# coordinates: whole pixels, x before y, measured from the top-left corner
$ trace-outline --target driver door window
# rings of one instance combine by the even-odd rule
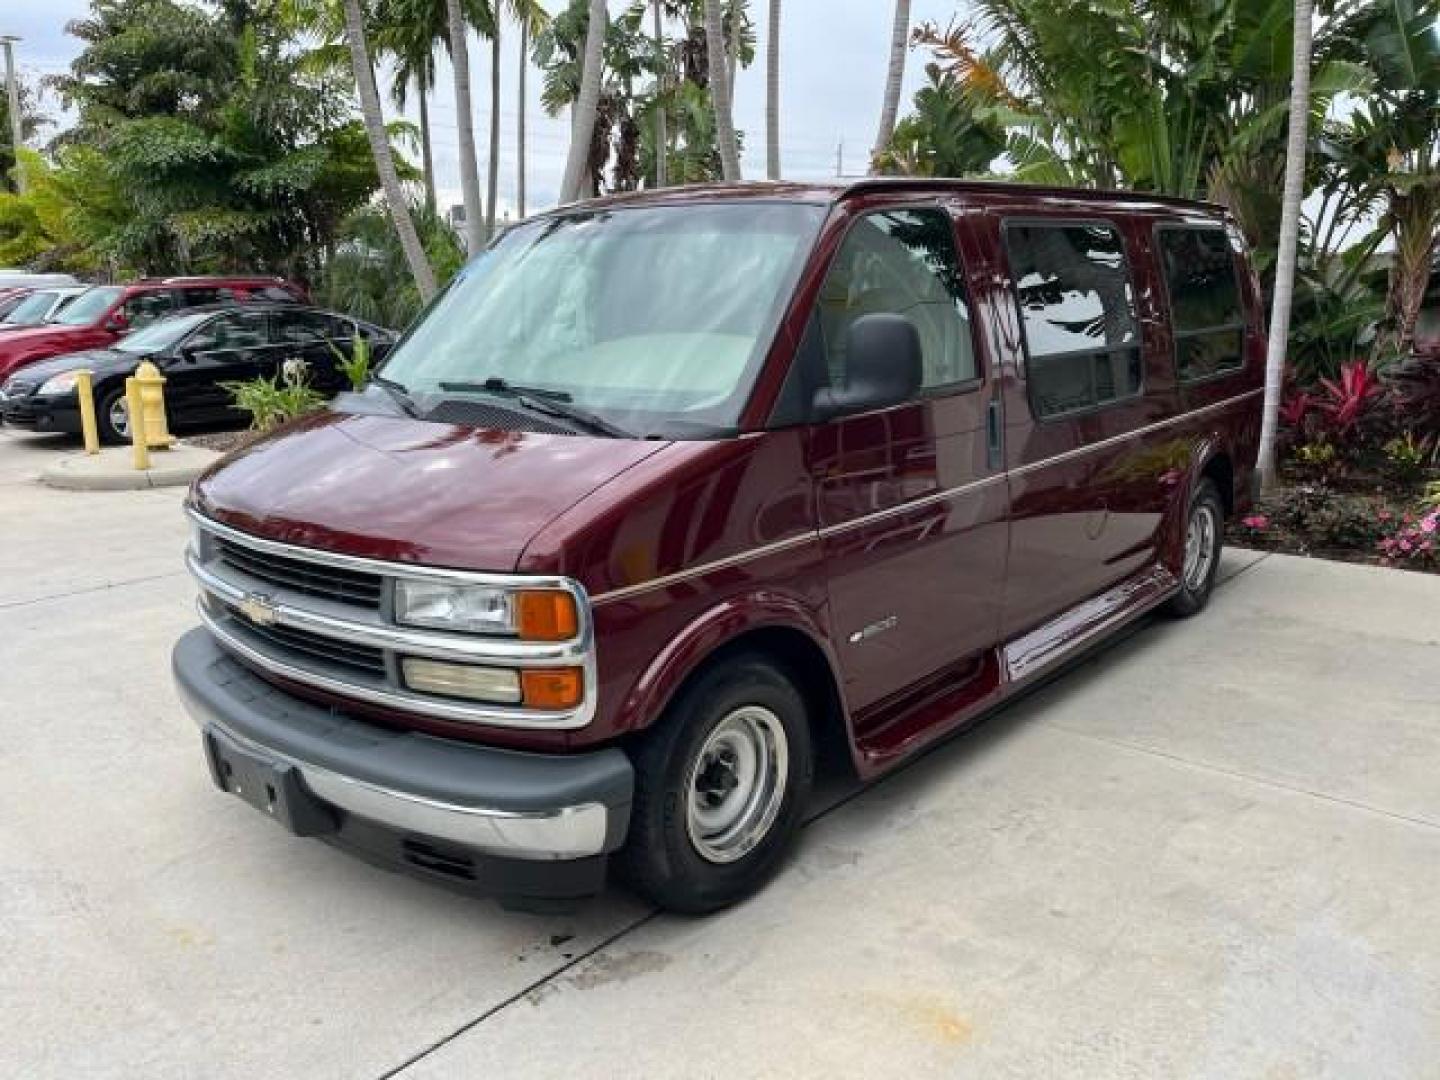
[[[940,209],[906,209],[869,214],[851,228],[829,271],[817,305],[818,324],[830,386],[844,385],[848,376],[846,350],[848,328],[863,315],[891,312],[906,317],[919,331],[923,360],[923,389],[929,390],[974,381],[978,375],[968,304],[956,254],[950,216]]]

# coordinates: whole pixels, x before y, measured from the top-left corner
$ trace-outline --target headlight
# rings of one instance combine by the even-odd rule
[[[64,394],[73,391],[77,383],[78,372],[66,372],[52,377],[43,383],[37,393],[42,396],[51,396]]]
[[[573,594],[560,590],[525,590],[402,579],[396,583],[395,609],[397,621],[403,624],[480,634],[517,636],[523,640],[562,641],[575,637],[579,626],[577,606]]]

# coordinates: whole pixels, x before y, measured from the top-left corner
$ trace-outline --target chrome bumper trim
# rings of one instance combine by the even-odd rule
[[[357,816],[403,832],[449,840],[492,855],[532,861],[555,861],[582,858],[604,853],[609,811],[601,803],[587,803],[534,813],[519,813],[448,803],[371,784],[278,753],[239,735],[222,725],[216,725],[225,737],[262,756],[295,767],[309,790],[318,798]]]

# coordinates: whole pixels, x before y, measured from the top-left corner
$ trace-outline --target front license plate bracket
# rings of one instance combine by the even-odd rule
[[[299,836],[319,836],[337,831],[339,822],[334,809],[311,794],[304,786],[299,770],[291,764],[274,760],[244,748],[218,731],[211,729],[204,733],[206,755],[213,780],[220,789],[237,796],[293,834]]]

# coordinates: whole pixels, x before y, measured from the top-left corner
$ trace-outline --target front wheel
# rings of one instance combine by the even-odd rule
[[[1170,601],[1169,609],[1172,614],[1183,617],[1195,614],[1204,608],[1210,598],[1219,564],[1223,542],[1224,508],[1215,484],[1207,478],[1201,480],[1194,489],[1188,509],[1180,592]]]
[[[636,785],[629,836],[617,866],[634,887],[664,909],[697,914],[719,910],[757,891],[778,865],[799,825],[814,773],[808,709],[802,695],[783,671],[760,657],[745,656],[723,661],[703,673],[681,692],[635,753]]]
[[[99,437],[103,443],[114,445],[130,441],[130,432],[127,400],[123,384],[99,395],[96,407],[96,418]]]

